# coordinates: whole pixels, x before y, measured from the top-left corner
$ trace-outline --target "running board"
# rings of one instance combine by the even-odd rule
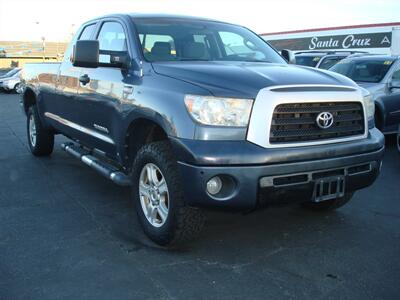
[[[116,167],[94,156],[88,151],[83,148],[78,146],[73,143],[63,143],[61,146],[63,150],[70,154],[74,157],[82,161],[82,162],[98,172],[105,177],[111,180],[115,183],[121,186],[130,186],[131,184],[130,178],[123,172]]]

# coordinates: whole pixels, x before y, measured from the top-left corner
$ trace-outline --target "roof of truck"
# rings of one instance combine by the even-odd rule
[[[136,13],[131,13],[128,15],[134,18],[146,18],[153,19],[151,18],[157,19],[161,18],[172,19],[183,19],[198,20],[211,21],[215,21],[220,22],[220,21],[208,18],[201,17],[195,16],[178,15],[174,14],[154,14]]]
[[[111,14],[98,17],[91,20],[92,21],[104,18],[117,17],[122,17],[127,18],[125,17],[130,17],[134,19],[176,19],[189,20],[210,21],[223,23],[227,23],[229,22],[225,22],[208,18],[201,17],[195,16],[189,16],[173,14],[163,14],[157,13],[159,14],[149,13],[129,13],[125,14]]]

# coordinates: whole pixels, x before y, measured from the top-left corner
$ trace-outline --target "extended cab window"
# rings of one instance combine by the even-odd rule
[[[84,27],[80,33],[78,31],[76,34],[72,40],[72,41],[64,54],[63,62],[70,62],[71,60],[71,55],[72,53],[75,40],[75,39],[82,40],[89,40],[91,37],[96,26],[96,23],[92,24],[91,24]]]
[[[82,30],[82,31],[80,35],[79,40],[89,40],[91,37],[95,28],[96,24],[92,24],[87,26]]]

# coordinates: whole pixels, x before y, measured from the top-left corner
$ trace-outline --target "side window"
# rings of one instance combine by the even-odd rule
[[[95,28],[96,24],[92,24],[87,26],[82,30],[82,31],[79,37],[79,40],[86,40],[90,39]]]
[[[265,55],[261,52],[256,50],[257,47],[250,41],[246,40],[241,36],[235,33],[231,32],[219,32],[220,37],[222,42],[227,56],[244,58],[253,59],[266,59]]]
[[[113,51],[126,51],[127,47],[126,46],[126,38],[125,33],[121,24],[117,22],[105,22],[102,26],[98,36],[100,50]]]

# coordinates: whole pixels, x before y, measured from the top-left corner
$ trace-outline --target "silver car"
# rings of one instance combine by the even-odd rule
[[[0,88],[1,88],[7,92],[16,91],[14,92],[20,93],[22,92],[22,88],[21,81],[20,76],[21,78],[21,69],[19,68],[14,68],[5,74],[1,76],[0,77]]]

